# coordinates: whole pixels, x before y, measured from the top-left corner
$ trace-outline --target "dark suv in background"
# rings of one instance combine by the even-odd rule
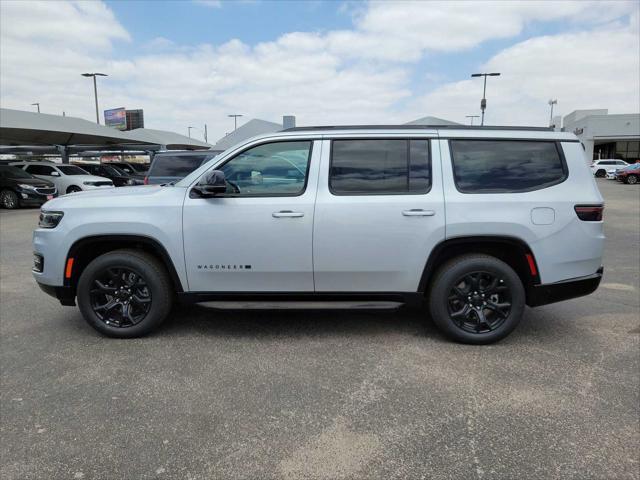
[[[177,151],[157,153],[154,157],[148,172],[144,180],[144,184],[164,184],[178,181],[183,178],[206,162],[218,155],[222,151],[206,150],[204,151]]]
[[[93,175],[109,178],[113,182],[116,187],[138,185],[142,185],[144,177],[140,175],[125,173],[122,169],[110,164],[96,164],[82,163],[84,164],[76,164]]]
[[[0,165],[0,206],[9,209],[13,209],[23,206],[39,206],[58,195],[58,193],[53,183],[36,177],[15,166],[4,165]]]

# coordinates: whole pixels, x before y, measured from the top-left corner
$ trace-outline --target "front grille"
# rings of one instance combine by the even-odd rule
[[[36,187],[36,192],[42,195],[53,195],[56,191],[55,187]]]

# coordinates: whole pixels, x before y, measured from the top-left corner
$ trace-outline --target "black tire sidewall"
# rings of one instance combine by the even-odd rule
[[[481,255],[471,255],[457,258],[445,264],[437,273],[429,293],[429,311],[434,322],[447,336],[461,343],[476,344],[486,344],[495,342],[507,336],[516,328],[522,317],[526,301],[526,297],[523,285],[517,273],[508,265],[497,258]],[[457,326],[449,316],[448,305],[448,299],[450,291],[455,282],[466,274],[475,271],[485,271],[504,279],[507,286],[510,290],[512,304],[510,314],[496,330],[489,332],[476,334],[463,330]]]
[[[602,178],[606,176],[606,170],[602,169],[600,169],[596,171],[595,176],[599,178]]]
[[[633,175],[628,175],[627,178],[627,184],[637,184],[637,176]],[[632,178],[636,181],[632,182],[630,181],[631,177]]]
[[[172,294],[168,277],[162,265],[151,256],[132,252],[119,251],[105,254],[93,260],[83,271],[78,282],[77,293],[78,306],[85,320],[94,328],[107,336],[119,338],[133,338],[146,335],[161,324],[168,314],[171,308]],[[111,327],[105,324],[95,313],[92,309],[89,292],[96,274],[108,267],[119,267],[117,266],[130,268],[139,273],[144,279],[151,294],[151,305],[150,310],[144,319],[134,326],[125,328]]]
[[[66,191],[67,194],[72,193],[74,193],[82,191],[83,190],[79,187],[74,185],[72,185],[68,187]]]

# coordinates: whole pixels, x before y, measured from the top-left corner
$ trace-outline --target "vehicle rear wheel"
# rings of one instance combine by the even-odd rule
[[[626,181],[627,184],[637,184],[638,182],[638,178],[636,175],[632,174],[631,174],[627,176]]]
[[[67,187],[66,193],[70,193],[79,192],[83,190],[79,187],[74,185]]]
[[[525,292],[521,280],[513,269],[506,263],[494,257],[478,254],[473,254],[454,258],[439,269],[432,282],[428,297],[430,314],[437,326],[449,337],[459,342],[471,344],[487,344],[500,340],[513,331],[521,319],[525,304]]]
[[[10,209],[15,209],[19,207],[19,198],[17,194],[11,190],[5,189],[0,192],[0,204],[3,208]]]
[[[158,259],[146,253],[134,250],[117,250],[99,256],[90,263],[81,274],[78,284],[77,292],[78,306],[86,321],[98,331],[108,336],[120,338],[131,338],[146,335],[161,324],[170,312],[173,295],[170,279],[165,268]]]
[[[606,171],[604,169],[600,169],[596,171],[595,176],[601,178],[605,177],[606,175]]]

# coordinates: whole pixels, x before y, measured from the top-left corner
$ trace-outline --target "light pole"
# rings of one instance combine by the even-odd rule
[[[30,104],[33,106],[37,106],[37,113],[40,113],[40,103],[37,102],[35,103]]]
[[[234,118],[234,132],[237,128],[237,118],[244,116],[241,114],[229,114],[228,117],[230,117]]]
[[[475,73],[470,76],[473,77],[484,77],[483,97],[481,101],[481,125],[484,125],[484,117],[486,106],[486,86],[487,76],[500,76],[500,73],[495,72],[493,73]]]
[[[107,74],[99,73],[95,72],[97,73],[85,73],[81,74],[82,76],[87,77],[93,77],[94,92],[95,102],[96,116],[96,120],[97,124],[100,124],[99,117],[99,110],[98,103],[97,90],[96,77],[99,76],[108,76]]]
[[[195,128],[191,126],[188,126],[188,137],[191,138],[191,129]]]
[[[470,125],[473,125],[474,119],[474,118],[478,118],[481,116],[477,115],[466,115],[466,118],[470,118]]]
[[[553,109],[555,104],[557,104],[557,99],[551,99],[547,102],[550,106],[550,118],[549,125],[550,127],[553,126]]]

